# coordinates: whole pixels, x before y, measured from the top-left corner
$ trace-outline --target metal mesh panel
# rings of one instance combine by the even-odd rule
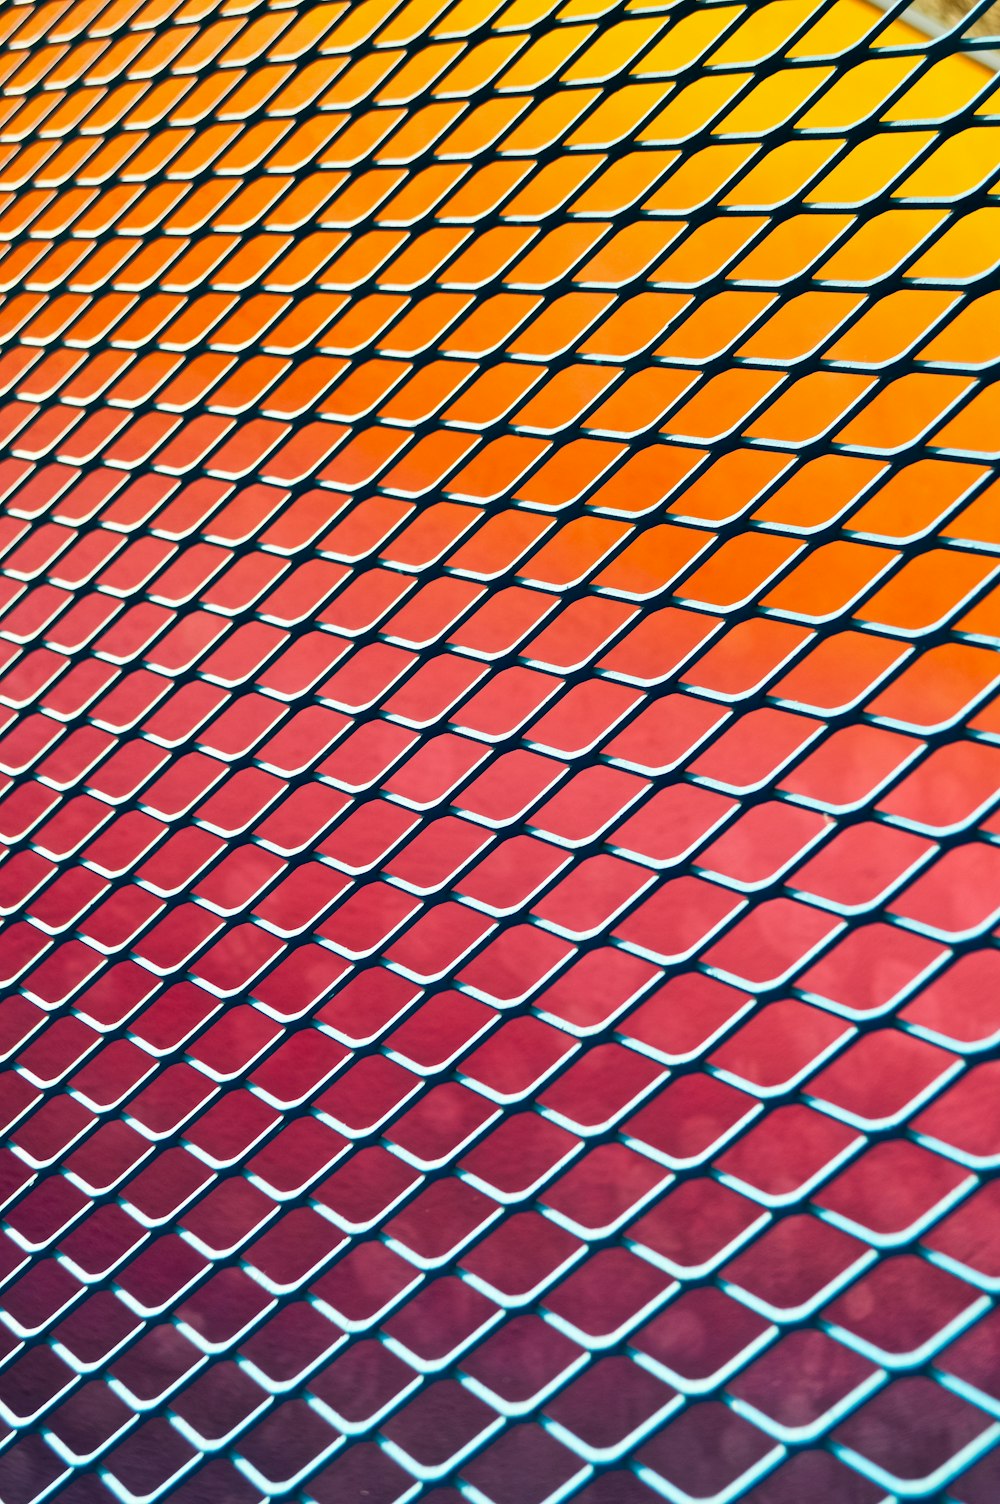
[[[1000,1039],[997,660],[1000,420],[1000,83],[996,5],[874,6],[859,0],[425,0],[266,4],[253,0],[58,0],[0,8],[0,490],[0,910],[3,1150],[0,1500],[78,1504],[255,1504],[278,1496],[327,1504],[865,1503],[918,1497],[986,1504],[998,1499]]]

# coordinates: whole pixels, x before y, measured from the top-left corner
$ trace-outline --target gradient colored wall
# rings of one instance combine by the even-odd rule
[[[912,1497],[989,1504],[1000,1498],[1000,1092],[998,554],[1000,543],[1000,78],[982,26],[937,37],[861,0],[422,0],[266,5],[250,0],[58,0],[0,8],[0,841],[3,1226],[0,1230],[0,1497],[4,1504],[252,1504],[283,1497],[323,1504],[697,1504],[871,1504]]]

